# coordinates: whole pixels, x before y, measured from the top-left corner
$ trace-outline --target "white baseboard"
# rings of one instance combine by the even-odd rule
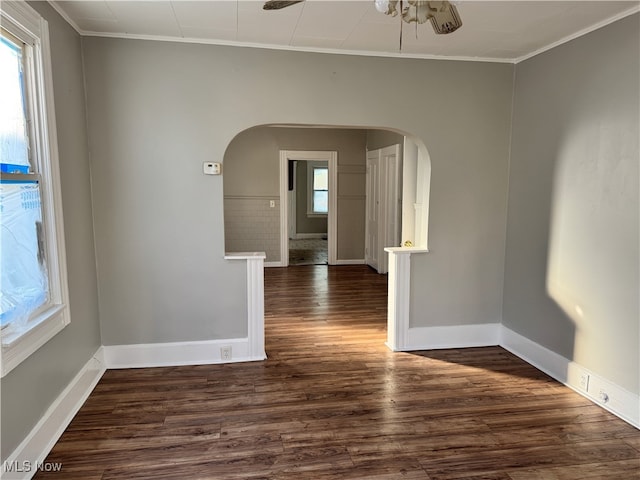
[[[365,264],[365,259],[341,259],[336,261],[336,265],[361,265]]]
[[[406,334],[406,343],[401,350],[410,351],[453,348],[464,348],[499,345],[533,366],[637,428],[640,428],[640,396],[634,394],[572,361],[499,324],[489,324],[453,326],[419,327],[409,328]],[[581,388],[581,378],[585,374],[589,375],[587,389]]]
[[[261,361],[265,359],[266,355],[251,356],[249,342],[247,338],[231,339],[181,342],[150,344],[140,344],[104,346],[104,356],[106,369],[135,368],[227,363],[254,361]],[[221,349],[224,347],[231,347],[231,356],[229,360],[223,359]]]
[[[0,478],[8,480],[32,478],[40,468],[46,471],[54,471],[61,466],[55,465],[43,464],[44,460],[105,372],[105,366],[100,360],[102,346],[96,353],[84,366],[50,406],[40,420],[21,443],[3,463],[0,472]]]
[[[634,394],[572,361],[503,326],[502,325],[500,345],[533,366],[537,368],[635,427],[640,429],[640,396]],[[581,386],[581,378],[583,374],[590,375],[585,389]]]
[[[566,385],[567,379],[567,367],[569,360],[562,356],[515,332],[506,327],[502,326],[500,336],[500,346],[509,351],[533,366],[562,383]]]
[[[279,261],[277,262],[264,262],[264,266],[265,268],[278,267],[284,267],[283,263]]]
[[[421,350],[455,348],[479,347],[484,346],[494,346],[499,344],[500,336],[500,324],[497,323],[487,324],[451,326],[417,327],[409,328],[406,337],[406,344],[402,350],[406,351],[413,350]]]

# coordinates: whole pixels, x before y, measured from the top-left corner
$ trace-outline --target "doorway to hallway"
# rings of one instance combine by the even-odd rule
[[[326,236],[323,238],[313,238],[289,239],[289,266],[302,265],[328,265],[328,241]]]

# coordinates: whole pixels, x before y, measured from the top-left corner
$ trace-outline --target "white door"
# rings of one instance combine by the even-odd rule
[[[393,145],[379,150],[380,162],[380,189],[379,239],[378,272],[385,275],[388,271],[388,253],[384,251],[384,247],[395,247],[400,246],[401,224],[401,197],[402,193],[401,180],[401,150],[400,145]]]
[[[384,164],[386,174],[385,189],[385,237],[383,247],[400,246],[401,224],[402,191],[401,180],[401,160],[399,151],[399,145],[394,145],[392,150],[383,149],[382,158],[382,164]]]
[[[380,273],[385,275],[388,271],[388,254],[384,251],[384,247],[400,246],[401,227],[402,191],[401,176],[402,166],[401,145],[393,145],[385,148],[367,152],[366,187],[366,207],[367,211],[365,233],[366,237],[365,252],[365,260],[368,265],[376,269]]]
[[[365,236],[365,260],[366,264],[378,270],[379,246],[378,238],[379,234],[380,196],[379,181],[379,171],[380,161],[379,150],[367,152],[366,169],[366,213]]]

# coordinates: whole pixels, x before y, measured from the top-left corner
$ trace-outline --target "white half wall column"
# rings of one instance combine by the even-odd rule
[[[243,252],[239,253],[229,253],[225,255],[225,259],[230,260],[245,260],[247,267],[247,291],[248,313],[248,357],[255,360],[260,359],[266,359],[265,346],[264,323],[264,261],[267,255],[263,252]]]
[[[407,349],[407,345],[410,316],[410,288],[411,254],[418,253],[427,253],[428,249],[412,247],[389,247],[384,249],[388,254],[388,309],[387,340],[386,344],[392,351],[403,351]]]

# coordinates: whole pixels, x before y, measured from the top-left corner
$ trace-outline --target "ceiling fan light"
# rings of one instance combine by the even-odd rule
[[[390,16],[395,17],[398,13],[397,9],[397,5],[399,0],[375,0],[376,9],[380,12]]]
[[[389,0],[375,0],[375,7],[378,12],[386,14],[389,8]]]

